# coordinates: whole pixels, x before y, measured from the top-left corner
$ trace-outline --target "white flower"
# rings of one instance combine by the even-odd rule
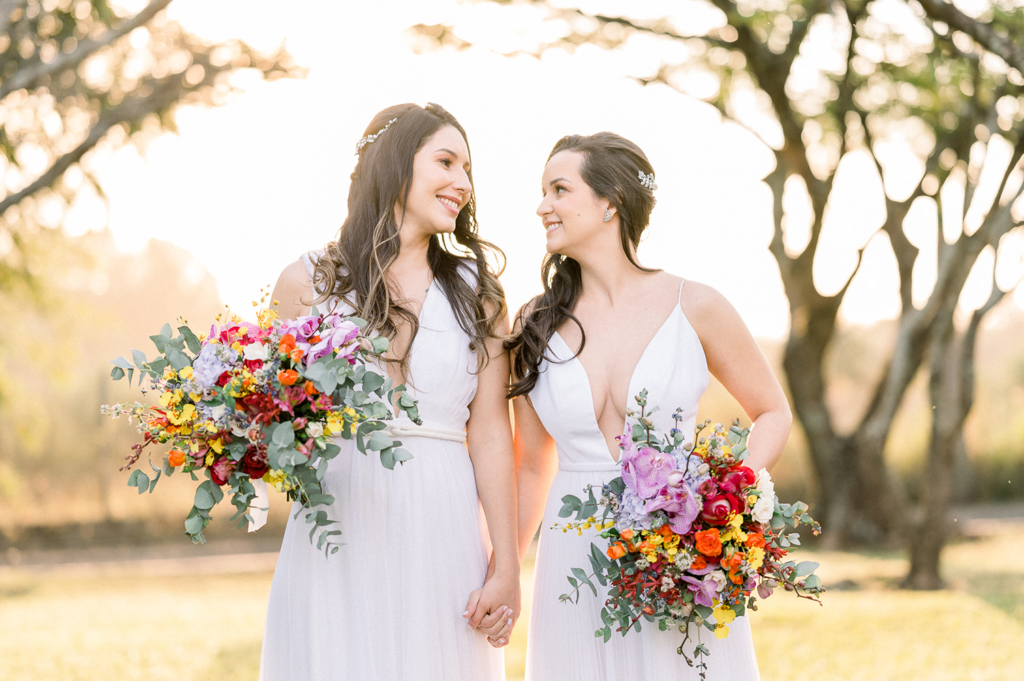
[[[244,347],[244,360],[267,360],[268,358],[267,350],[265,345],[258,342],[254,342]]]
[[[323,425],[319,422],[311,422],[307,425],[306,430],[307,434],[312,438],[317,438],[322,436],[324,431]]]
[[[751,513],[754,520],[759,523],[766,523],[770,522],[774,512],[776,497],[774,490],[774,484],[767,470],[762,468],[757,475],[757,483],[756,487],[760,493]]]
[[[210,418],[215,421],[219,421],[223,417],[227,410],[226,404],[221,404],[211,407],[210,406],[209,414]]]
[[[694,560],[694,556],[687,551],[679,551],[674,560],[675,566],[682,570],[688,569],[692,564]]]
[[[704,582],[713,581],[716,583],[716,590],[720,592],[724,589],[727,582],[726,574],[720,569],[717,569],[705,576]]]
[[[773,516],[774,512],[775,501],[774,496],[770,497],[762,494],[755,503],[751,512],[751,515],[755,522],[763,524],[770,522]]]

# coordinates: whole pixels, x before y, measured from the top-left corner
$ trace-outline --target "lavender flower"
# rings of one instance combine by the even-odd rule
[[[203,347],[193,363],[194,380],[200,386],[205,389],[215,385],[219,377],[233,365],[238,359],[238,354],[234,350],[219,343],[209,343]]]

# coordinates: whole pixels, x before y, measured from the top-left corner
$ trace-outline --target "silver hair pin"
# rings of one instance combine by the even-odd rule
[[[385,126],[376,133],[372,135],[367,135],[359,140],[356,146],[356,155],[358,155],[362,148],[368,144],[372,143],[390,127],[394,123],[399,119],[395,118],[387,122]]]
[[[638,171],[638,177],[642,185],[649,189],[653,191],[657,189],[657,185],[655,182],[654,173],[646,174],[642,171]]]

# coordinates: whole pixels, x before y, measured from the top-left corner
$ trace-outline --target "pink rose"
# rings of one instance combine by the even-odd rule
[[[756,480],[756,475],[751,469],[745,466],[737,466],[725,474],[719,482],[718,486],[722,491],[735,494],[740,494],[747,488],[755,484]]]
[[[209,467],[211,478],[214,484],[220,486],[226,484],[231,474],[235,468],[235,463],[226,457],[220,457]]]
[[[738,513],[743,511],[744,504],[736,495],[729,493],[725,493],[709,498],[705,503],[701,516],[703,520],[712,525],[724,525],[730,515],[734,512]]]

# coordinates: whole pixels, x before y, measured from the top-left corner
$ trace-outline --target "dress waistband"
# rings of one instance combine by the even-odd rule
[[[613,472],[617,473],[621,471],[619,463],[610,459],[606,462],[592,462],[578,463],[559,461],[559,470],[573,472]]]
[[[410,421],[403,422],[389,422],[382,432],[391,437],[419,437],[465,443],[466,439],[466,431],[442,427],[429,422],[425,422],[419,426]]]

